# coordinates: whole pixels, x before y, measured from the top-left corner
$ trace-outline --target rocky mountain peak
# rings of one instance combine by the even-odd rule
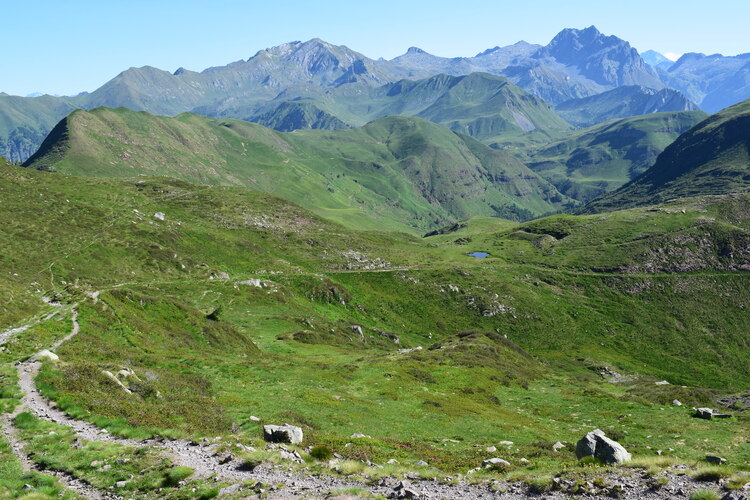
[[[658,89],[664,86],[658,77],[654,69],[643,61],[637,51],[628,42],[617,37],[604,35],[594,25],[582,30],[567,28],[558,33],[548,45],[542,48],[533,56],[537,59],[553,59],[557,62],[569,66],[577,67],[582,74],[599,84],[607,86],[641,85]]]

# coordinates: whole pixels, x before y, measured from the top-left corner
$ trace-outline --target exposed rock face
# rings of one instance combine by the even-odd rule
[[[266,425],[263,427],[264,433],[264,440],[269,442],[297,444],[302,442],[303,438],[302,428],[286,424],[282,426],[272,425]]]
[[[559,63],[578,68],[581,74],[602,85],[617,86],[638,84],[658,89],[664,87],[655,70],[643,61],[636,50],[627,42],[614,36],[605,36],[594,27],[592,26],[583,30],[573,29],[564,29],[545,47],[535,54],[536,58],[552,57]]]
[[[577,443],[576,450],[576,456],[580,459],[586,457],[593,457],[606,464],[620,464],[630,460],[631,456],[622,445],[613,440],[607,438],[603,431],[597,429],[588,433]]]

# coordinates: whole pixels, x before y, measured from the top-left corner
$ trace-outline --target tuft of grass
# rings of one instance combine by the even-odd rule
[[[542,476],[525,480],[530,493],[538,495],[551,491],[553,487],[553,482],[551,476]]]
[[[176,466],[167,471],[164,477],[164,482],[165,486],[175,486],[189,477],[194,473],[194,469],[186,466]]]
[[[731,469],[724,467],[701,467],[694,472],[692,476],[695,480],[705,482],[717,482],[731,476],[733,471]]]
[[[310,452],[310,456],[316,460],[323,461],[329,460],[333,457],[333,452],[329,448],[325,446],[314,446]]]
[[[702,489],[696,491],[691,495],[690,500],[719,500],[721,497],[716,491],[707,489]]]

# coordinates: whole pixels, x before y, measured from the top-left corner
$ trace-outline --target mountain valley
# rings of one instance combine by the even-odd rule
[[[546,46],[522,42],[450,59],[411,46],[402,56],[379,60],[317,38],[264,49],[247,59],[201,71],[129,68],[95,91],[70,97],[0,95],[0,498],[63,499],[452,499],[593,498],[743,500],[750,490],[750,92],[745,56],[685,54],[674,63],[654,50],[640,53],[627,42],[591,28],[562,30]]]

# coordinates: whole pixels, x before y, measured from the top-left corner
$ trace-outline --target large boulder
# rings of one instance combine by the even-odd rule
[[[627,452],[625,448],[617,442],[606,437],[603,431],[597,429],[586,434],[576,445],[576,456],[580,459],[587,457],[593,457],[606,464],[619,464],[631,460],[631,454]]]
[[[275,443],[284,443],[297,444],[302,442],[303,438],[302,428],[287,424],[286,424],[281,426],[273,425],[266,425],[263,427],[264,435],[264,440]]]

